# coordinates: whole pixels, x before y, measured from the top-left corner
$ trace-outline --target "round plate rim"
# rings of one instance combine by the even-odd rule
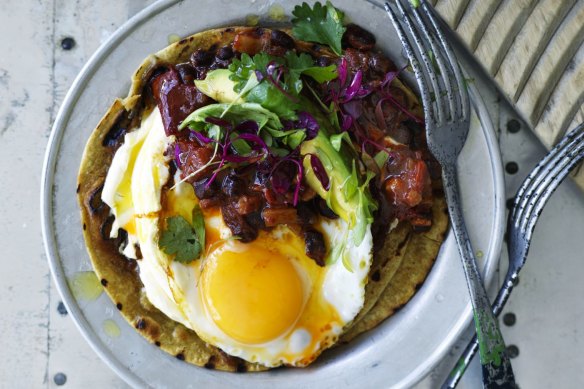
[[[124,23],[91,57],[75,79],[64,99],[52,127],[45,154],[42,172],[40,200],[42,236],[50,270],[57,288],[72,319],[84,338],[103,361],[119,376],[127,383],[135,387],[141,387],[146,385],[138,376],[128,369],[114,356],[89,325],[68,287],[66,278],[60,262],[54,234],[52,211],[53,200],[52,196],[55,167],[62,136],[79,95],[83,92],[83,87],[106,56],[129,34],[152,16],[182,1],[183,0],[159,0],[144,9]],[[472,83],[469,87],[472,104],[479,118],[491,160],[495,196],[494,203],[495,214],[492,234],[493,238],[487,252],[500,253],[502,245],[504,226],[504,173],[496,135],[486,106],[476,87]],[[427,358],[425,364],[420,366],[402,379],[400,387],[410,386],[420,381],[443,356],[448,352],[449,348],[471,322],[471,306],[469,301],[460,318],[440,347]],[[487,284],[492,280],[496,263],[494,259],[486,262],[483,272]]]

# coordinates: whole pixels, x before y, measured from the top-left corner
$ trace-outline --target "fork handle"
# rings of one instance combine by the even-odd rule
[[[455,389],[463,375],[477,352],[479,348],[479,343],[476,335],[475,334],[461,355],[452,371],[440,389]],[[509,269],[506,278],[507,282],[500,289],[495,301],[492,306],[493,314],[498,317],[506,303],[514,287],[514,281],[517,277],[518,273],[516,269]]]
[[[495,317],[492,312],[490,303],[475,259],[462,214],[458,185],[455,165],[443,165],[442,171],[445,193],[452,227],[457,241],[473,309],[473,317],[479,345],[480,360],[483,372],[483,387],[488,388],[515,388],[516,386],[513,372],[510,361],[505,350],[505,345]]]

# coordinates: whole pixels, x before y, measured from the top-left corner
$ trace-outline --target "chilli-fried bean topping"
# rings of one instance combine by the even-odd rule
[[[407,110],[411,103],[402,89],[392,83],[398,72],[390,60],[374,49],[375,36],[356,24],[348,24],[342,39],[343,54],[339,58],[326,51],[314,52],[316,46],[297,42],[284,31],[258,28],[244,29],[236,35],[231,45],[193,51],[189,62],[165,67],[151,82],[152,93],[161,112],[166,133],[178,137],[172,151],[175,165],[181,169],[182,177],[192,184],[202,208],[220,208],[225,223],[242,242],[250,242],[256,238],[260,229],[269,229],[280,224],[288,224],[304,238],[307,254],[323,267],[327,249],[322,234],[313,224],[318,214],[331,219],[338,217],[305,181],[301,157],[297,154],[300,147],[293,139],[286,140],[292,147],[285,153],[273,146],[265,145],[265,139],[257,139],[258,125],[245,124],[243,119],[229,124],[220,118],[207,118],[232,135],[223,143],[186,129],[179,130],[179,126],[193,111],[217,102],[198,90],[193,82],[204,79],[212,70],[227,69],[234,60],[243,61],[242,55],[254,56],[259,53],[267,53],[268,62],[254,65],[265,68],[252,70],[259,83],[266,78],[292,102],[308,99],[316,106],[324,106],[321,114],[330,115],[330,108],[337,114],[339,129],[347,133],[363,164],[375,172],[376,179],[370,181],[371,192],[379,204],[378,213],[409,221],[419,230],[431,227],[432,182],[435,163],[427,151],[421,120]],[[290,63],[276,59],[286,57],[296,61],[310,59],[302,69],[311,66],[321,68],[335,64],[339,76],[329,81],[319,82],[295,70]],[[304,139],[309,139],[309,127],[319,128],[297,111],[297,121],[282,120],[283,128],[306,128]],[[304,85],[300,94],[293,94],[283,81],[293,77],[291,85]],[[298,54],[307,53],[311,57],[289,57],[290,52]],[[237,135],[246,142],[237,143]]]

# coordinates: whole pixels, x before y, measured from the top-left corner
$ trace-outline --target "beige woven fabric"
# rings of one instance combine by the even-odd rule
[[[431,0],[436,9],[450,26],[454,29],[496,81],[512,103],[514,103],[527,122],[546,146],[551,147],[568,131],[584,121],[584,0]],[[574,174],[576,182],[584,190],[584,169],[580,168]]]

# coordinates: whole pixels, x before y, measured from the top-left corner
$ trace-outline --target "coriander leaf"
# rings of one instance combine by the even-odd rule
[[[287,51],[284,57],[285,58],[287,67],[291,70],[301,71],[310,67],[314,67],[314,60],[310,55],[306,53],[302,53],[298,55],[292,51]]]
[[[304,70],[302,74],[306,75],[314,79],[320,84],[337,78],[338,74],[336,69],[336,65],[330,65],[325,67],[311,67]]]
[[[240,93],[245,102],[256,103],[273,112],[284,119],[296,119],[295,110],[298,109],[298,104],[293,101],[271,82],[266,79],[266,74],[267,68],[270,63],[274,63],[281,66],[284,65],[285,59],[281,57],[275,57],[262,52],[251,57],[247,54],[242,54],[241,59],[234,59],[228,70],[232,72],[230,79],[235,82],[234,91]],[[287,92],[296,96],[302,88],[302,84],[298,77],[295,79],[289,74],[284,81],[284,85],[278,86]],[[260,81],[256,75],[256,72],[260,72],[262,76]],[[254,79],[251,85],[249,79]],[[312,59],[310,65],[312,67]]]
[[[338,75],[336,69],[336,65],[331,65],[324,67],[314,66],[314,59],[307,53],[296,54],[292,51],[288,51],[285,55],[286,64],[288,68],[291,77],[294,81],[299,79],[301,74],[306,75],[314,79],[319,83],[323,83],[335,79]]]
[[[167,254],[171,255],[176,254],[173,260],[187,264],[198,258],[201,252],[201,245],[197,236],[193,228],[185,218],[181,216],[173,216],[166,219],[166,228],[161,235],[158,244],[161,249]]]
[[[193,208],[192,215],[192,222],[194,230],[199,242],[204,250],[206,240],[205,233],[205,229],[204,218],[200,207],[198,204]]]
[[[272,112],[283,119],[292,120],[296,119],[295,111],[299,108],[298,104],[292,101],[272,84],[265,80],[264,79],[261,83],[249,91],[245,97],[245,102],[255,103],[259,104],[263,107]]]
[[[292,13],[296,17],[292,20],[293,26],[292,33],[297,39],[324,44],[329,46],[338,56],[342,54],[341,39],[346,29],[342,24],[344,13],[337,9],[328,1],[324,7],[320,2],[316,2],[313,9],[305,2],[301,5],[295,7]]]

